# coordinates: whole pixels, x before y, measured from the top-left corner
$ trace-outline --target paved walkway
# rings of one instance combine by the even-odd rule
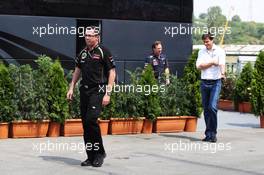
[[[253,114],[243,113],[236,112],[222,111],[220,110],[218,113],[218,128],[221,129],[236,129],[255,128],[259,128],[259,118],[254,116]],[[198,130],[204,130],[205,126],[205,123],[203,118],[201,118],[198,123]]]
[[[0,174],[3,175],[47,175],[45,174],[53,175],[60,174],[64,175],[81,174],[102,175],[100,174],[119,175],[157,175],[196,174],[202,175],[223,174],[232,174],[242,175],[250,174],[257,175],[264,174],[264,168],[263,164],[264,156],[264,129],[257,128],[259,123],[258,119],[250,114],[245,114],[225,112],[220,111],[219,116],[219,125],[218,144],[201,142],[200,140],[203,136],[203,119],[200,119],[198,126],[198,132],[192,133],[181,133],[159,134],[143,135],[145,134],[131,135],[104,136],[104,142],[108,155],[105,160],[105,164],[101,168],[87,167],[81,167],[80,162],[86,158],[82,148],[83,144],[82,137],[37,138],[33,139],[12,139],[0,140]]]

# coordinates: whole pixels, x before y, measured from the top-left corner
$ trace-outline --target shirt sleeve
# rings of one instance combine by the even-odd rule
[[[80,53],[76,56],[75,61],[75,67],[81,68],[80,59],[81,61],[81,53]]]
[[[165,69],[168,68],[169,68],[169,64],[167,58],[165,60]]]
[[[144,67],[145,69],[148,65],[149,63],[150,65],[151,60],[152,59],[148,56],[149,57],[145,58],[145,62]]]
[[[103,59],[104,65],[107,71],[109,71],[114,68],[116,67],[115,64],[115,62],[111,53],[108,49],[104,49],[104,54]]]
[[[219,54],[219,65],[225,65],[225,61],[226,63],[225,59],[226,55],[224,50],[222,48]]]
[[[196,61],[196,68],[197,68],[201,65],[202,61],[202,57],[201,59],[202,55],[202,50],[199,50],[198,55],[198,57]]]

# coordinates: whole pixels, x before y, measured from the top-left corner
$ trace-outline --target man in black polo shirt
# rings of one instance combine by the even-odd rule
[[[99,44],[99,36],[100,34],[99,27],[91,26],[86,28],[85,38],[86,46],[80,53],[77,57],[75,61],[76,66],[67,96],[68,100],[72,100],[74,87],[79,78],[81,73],[82,77],[80,91],[81,114],[84,133],[84,140],[88,159],[81,163],[81,166],[91,166],[98,167],[102,166],[104,159],[106,155],[104,148],[99,125],[98,126],[97,120],[102,110],[102,106],[109,104],[110,100],[111,90],[113,86],[116,74],[114,61],[110,52],[104,47]],[[109,88],[102,91],[101,89],[103,86]]]
[[[149,63],[150,64],[151,64],[153,68],[155,77],[158,81],[160,83],[165,83],[161,81],[162,79],[162,75],[165,74],[166,85],[170,83],[169,78],[169,66],[168,61],[165,55],[163,54],[162,53],[162,46],[161,41],[155,41],[152,45],[152,54],[151,54],[146,58],[145,63],[145,69]]]

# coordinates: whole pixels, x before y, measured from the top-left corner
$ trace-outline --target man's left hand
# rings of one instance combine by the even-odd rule
[[[110,102],[110,96],[108,95],[104,95],[102,102],[102,105],[105,106],[109,104]]]
[[[170,84],[170,80],[168,79],[166,79],[166,85],[169,85]]]
[[[221,74],[221,79],[226,80],[226,78],[225,74]]]

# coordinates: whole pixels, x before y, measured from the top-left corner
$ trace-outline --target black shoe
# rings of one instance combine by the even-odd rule
[[[104,159],[106,156],[105,152],[104,154],[97,154],[95,157],[94,161],[92,162],[92,166],[95,167],[101,167],[102,166],[104,162]]]
[[[202,140],[202,141],[207,142],[209,142],[211,139],[207,136],[203,139]]]
[[[217,142],[217,138],[215,137],[214,137],[210,139],[210,142],[214,143]]]
[[[87,159],[81,163],[81,166],[92,166],[92,164],[90,160],[88,159]]]

